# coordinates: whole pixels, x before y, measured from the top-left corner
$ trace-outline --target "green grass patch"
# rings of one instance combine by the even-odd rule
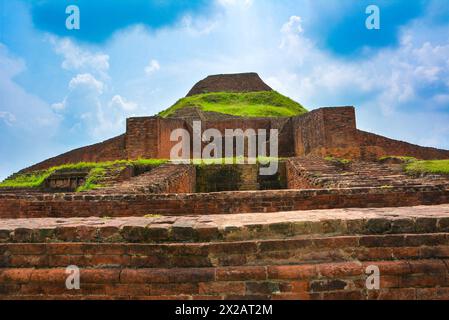
[[[324,160],[332,162],[336,162],[343,165],[347,165],[351,163],[352,161],[348,159],[339,158],[331,157],[333,156],[329,156],[324,158],[326,159]]]
[[[13,175],[9,178],[0,183],[0,188],[37,188],[41,187],[45,180],[54,173],[68,172],[73,171],[84,171],[88,172],[86,182],[83,186],[79,187],[77,191],[85,191],[95,189],[101,187],[100,181],[103,179],[108,170],[120,170],[124,169],[128,166],[157,166],[168,162],[168,160],[158,159],[140,159],[136,160],[122,160],[102,162],[82,162],[71,164],[66,164],[49,168],[49,169],[37,171],[29,173],[18,173]]]
[[[153,218],[161,218],[162,216],[163,215],[155,214],[148,214],[143,217],[145,218],[150,218],[148,219]]]
[[[84,185],[83,185],[78,188],[77,188],[76,192],[80,192],[97,189],[104,186],[99,183],[104,176],[105,176],[106,170],[104,167],[96,167],[92,169],[91,169],[89,173],[88,177]]]
[[[385,161],[391,159],[396,160],[396,159],[401,161],[405,163],[407,163],[417,161],[417,159],[413,157],[407,156],[384,156],[379,158],[379,161]]]
[[[416,160],[418,161],[413,161],[407,164],[405,167],[406,172],[413,174],[427,173],[434,174],[442,174],[449,175],[449,160]]]
[[[282,95],[275,91],[264,91],[260,92],[236,93],[222,92],[201,94],[183,98],[179,100],[172,106],[158,115],[165,118],[173,114],[176,110],[187,107],[197,107],[204,111],[209,111],[232,115],[246,117],[289,117],[303,114],[308,111],[302,105],[287,97]]]

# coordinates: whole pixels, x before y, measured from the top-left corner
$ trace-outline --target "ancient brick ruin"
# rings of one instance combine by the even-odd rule
[[[201,120],[204,128],[278,129],[281,161],[278,171],[273,177],[260,177],[257,165],[220,165],[200,166],[168,163],[149,169],[128,168],[110,174],[103,188],[86,192],[69,192],[85,178],[83,171],[50,176],[42,189],[0,188],[0,299],[257,299],[449,299],[449,177],[442,175],[411,175],[405,172],[401,161],[379,161],[380,156],[411,156],[421,159],[448,159],[449,151],[413,145],[357,130],[354,107],[321,108],[292,118],[242,118],[187,108],[167,118],[149,117],[127,119],[126,134],[101,143],[71,151],[28,168],[26,172],[67,163],[146,158],[168,158],[172,143],[169,138],[172,129],[183,128],[191,132],[193,120]],[[246,92],[271,90],[255,73],[209,77],[195,85],[188,95],[215,91]],[[65,267],[77,265],[81,272],[81,290],[67,290]],[[371,290],[366,287],[366,267],[375,265],[380,269],[380,289]],[[351,163],[323,159],[329,156],[351,159]]]

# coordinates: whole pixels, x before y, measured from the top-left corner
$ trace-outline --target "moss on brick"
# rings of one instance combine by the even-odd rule
[[[13,175],[0,183],[0,188],[38,188],[42,186],[46,179],[55,173],[59,173],[75,171],[84,171],[89,172],[87,178],[86,183],[76,191],[83,191],[90,190],[101,187],[101,181],[108,170],[122,170],[129,166],[157,166],[168,162],[168,160],[160,159],[139,159],[137,160],[122,160],[103,162],[82,162],[70,164],[66,164],[49,168],[49,169],[23,173],[18,173]]]

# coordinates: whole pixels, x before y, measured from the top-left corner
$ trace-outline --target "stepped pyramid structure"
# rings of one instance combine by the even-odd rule
[[[413,145],[357,130],[354,107],[322,108],[308,112],[298,103],[274,91],[256,73],[210,76],[196,84],[184,98],[157,116],[128,119],[125,134],[95,145],[84,147],[41,162],[14,175],[11,179],[20,182],[41,176],[39,183],[0,187],[0,299],[176,299],[183,300],[218,299],[449,299],[449,176],[435,173],[412,174],[405,169],[410,157],[421,159],[449,159],[449,151]],[[278,129],[280,162],[277,172],[270,176],[259,175],[260,164],[176,164],[156,159],[167,159],[174,142],[170,141],[170,132],[180,127],[192,133],[192,122],[201,120],[203,129]],[[67,266],[76,266],[80,272],[80,290],[66,288]],[[375,265],[380,271],[380,288],[366,287],[367,269]],[[73,165],[82,161],[95,162],[99,164]]]
[[[52,166],[83,161],[106,161],[122,159],[154,158],[169,159],[171,147],[177,143],[170,141],[170,134],[173,129],[180,128],[192,131],[190,124],[193,119],[203,121],[203,129],[213,128],[242,129],[269,129],[274,128],[279,130],[279,157],[318,155],[370,160],[385,156],[411,156],[422,159],[434,159],[449,158],[449,151],[417,146],[404,142],[394,140],[356,129],[355,107],[335,107],[318,109],[292,117],[243,117],[230,114],[205,111],[194,106],[189,106],[164,117],[159,116],[132,118],[127,119],[126,133],[122,135],[101,143],[71,151],[62,155],[49,159],[27,169],[29,171],[48,168]],[[243,74],[219,75],[210,76],[194,85],[186,97],[190,97],[200,94],[218,92],[246,93],[251,92],[271,92],[271,88],[263,82],[256,73]]]

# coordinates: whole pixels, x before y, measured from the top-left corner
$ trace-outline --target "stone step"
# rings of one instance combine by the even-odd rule
[[[375,187],[292,190],[238,191],[188,194],[184,193],[176,194],[78,194],[80,193],[27,195],[0,194],[0,218],[89,217],[93,216],[102,217],[106,216],[113,217],[145,216],[150,214],[171,215],[203,215],[291,211],[303,210],[347,208],[363,208],[394,207],[424,205],[435,205],[449,203],[449,185],[434,185],[428,186]]]
[[[308,181],[311,186],[326,188],[359,187],[365,186],[378,187],[390,185],[398,186],[415,185],[435,185],[443,183],[449,183],[449,177],[440,175],[428,175],[420,177],[407,175],[404,171],[401,165],[388,164],[384,164],[373,162],[352,162],[343,166],[340,166],[332,162],[317,158],[310,159],[308,158],[293,158],[288,160],[290,167],[295,170],[297,175]]]
[[[5,219],[0,219],[0,242],[9,242],[13,243],[30,242],[40,243],[49,242],[123,242],[144,243],[237,241],[260,239],[281,239],[294,237],[319,235],[323,236],[350,235],[441,233],[449,232],[449,205],[389,208],[349,209],[315,210],[284,212],[278,212],[274,214],[255,213],[201,216],[155,216],[112,218],[108,217]]]
[[[0,219],[0,299],[264,299],[449,299],[449,205],[402,208],[321,210],[294,212],[281,212],[277,215],[255,214],[241,214],[214,216],[160,217],[113,219],[90,218],[54,219]],[[67,266],[76,266],[80,272],[80,290],[67,290]],[[368,266],[380,268],[380,289],[367,290]],[[174,238],[165,239],[162,233],[147,233],[147,228],[167,228]],[[216,230],[222,230],[223,238],[212,236]],[[200,234],[205,238],[201,241],[195,236]]]
[[[449,233],[440,233],[436,234],[411,234],[319,237],[224,242],[196,243],[147,244],[119,243],[8,243],[0,244],[0,268],[54,268],[75,265],[81,268],[101,268],[105,267],[124,268],[194,268],[236,266],[283,265],[290,264],[323,263],[358,261],[392,261],[404,259],[414,260],[427,259],[449,259]]]
[[[243,299],[262,300],[272,299],[315,300],[334,300],[349,299],[354,300],[397,299],[407,300],[418,299],[449,299],[449,283],[447,279],[447,267],[443,260],[423,260],[418,261],[412,260],[351,262],[331,263],[247,266],[199,268],[150,268],[135,269],[123,267],[80,268],[80,290],[68,290],[65,285],[67,277],[66,268],[0,268],[0,299],[147,299],[151,300],[170,299],[184,300],[225,299],[239,300]],[[377,266],[382,276],[379,290],[367,290],[367,267]]]

